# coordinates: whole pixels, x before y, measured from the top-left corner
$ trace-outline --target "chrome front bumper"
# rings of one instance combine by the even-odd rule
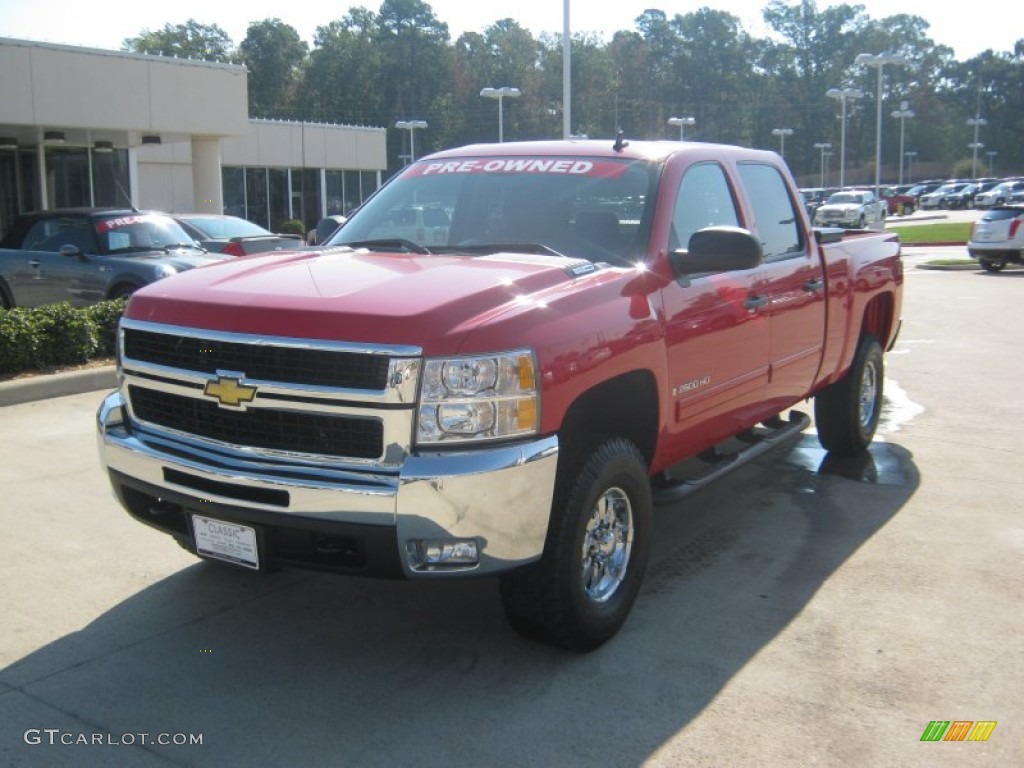
[[[310,464],[308,460],[284,463],[234,450],[220,450],[182,438],[133,429],[127,419],[128,410],[120,392],[111,393],[97,412],[99,456],[112,478],[121,477],[189,499],[191,508],[202,509],[204,504],[227,505],[235,509],[251,510],[254,518],[276,520],[298,529],[304,524],[338,523],[393,529],[404,576],[412,578],[463,574],[485,575],[503,572],[537,560],[541,556],[547,532],[557,464],[558,444],[556,436],[506,446],[458,452],[438,452],[409,455],[397,470],[376,471],[368,467],[343,468]],[[476,540],[480,561],[474,566],[419,567],[409,553],[410,541]]]

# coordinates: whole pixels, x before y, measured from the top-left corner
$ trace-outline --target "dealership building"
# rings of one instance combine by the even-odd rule
[[[248,117],[247,70],[243,66],[0,38],[0,187],[0,236],[19,212],[77,206],[123,206],[179,212],[192,211],[235,214],[274,230],[286,219],[301,219],[308,229],[324,216],[351,210],[380,185],[386,168],[386,132],[385,128],[253,119]]]

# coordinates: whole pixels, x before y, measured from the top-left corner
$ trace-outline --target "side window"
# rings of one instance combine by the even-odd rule
[[[800,219],[789,194],[788,188],[778,169],[770,165],[755,163],[740,163],[739,171],[752,206],[755,219],[756,234],[762,242],[766,262],[776,261],[801,255],[805,247],[802,229],[799,225]]]
[[[35,222],[28,230],[23,241],[22,248],[26,250],[50,250],[44,248],[50,237],[59,231],[58,221],[51,219],[44,219]],[[51,250],[58,250],[55,247]]]
[[[684,175],[676,198],[671,228],[669,250],[675,250],[687,247],[691,235],[701,229],[711,226],[739,226],[739,220],[733,196],[722,168],[715,163],[702,163],[689,168]]]
[[[95,239],[92,234],[88,220],[83,218],[64,217],[57,219],[49,219],[41,220],[32,225],[25,237],[23,248],[30,250],[57,252],[63,245],[72,245],[78,248],[82,253],[90,253],[95,252]]]

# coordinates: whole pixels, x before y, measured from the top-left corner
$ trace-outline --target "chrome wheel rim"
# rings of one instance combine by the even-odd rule
[[[594,602],[601,603],[609,601],[622,584],[626,575],[633,542],[633,516],[631,503],[627,494],[617,486],[606,490],[596,502],[586,526],[582,546],[582,584],[587,597]]]
[[[868,429],[874,421],[878,397],[878,371],[874,363],[869,362],[865,367],[862,378],[859,405],[859,420],[861,428]]]

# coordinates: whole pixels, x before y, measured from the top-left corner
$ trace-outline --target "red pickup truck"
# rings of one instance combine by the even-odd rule
[[[595,648],[616,633],[636,600],[649,554],[652,506],[684,495],[808,425],[810,418],[790,408],[814,396],[816,429],[825,448],[843,454],[863,451],[873,438],[882,402],[883,358],[899,328],[903,277],[899,242],[892,234],[810,229],[798,189],[776,153],[698,143],[622,141],[535,142],[465,147],[428,156],[408,166],[353,214],[322,248],[251,256],[172,277],[134,293],[120,326],[120,388],[105,399],[98,413],[100,451],[116,495],[130,514],[204,557],[258,570],[289,565],[358,575],[436,579],[499,574],[502,602],[512,626],[531,637],[579,651]]]

